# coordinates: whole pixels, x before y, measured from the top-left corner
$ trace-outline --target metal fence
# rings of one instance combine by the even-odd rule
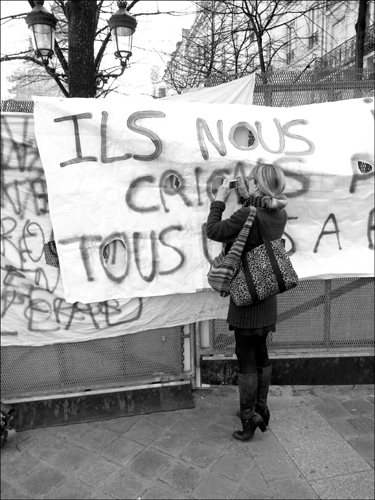
[[[374,72],[367,69],[358,70],[354,68],[322,69],[313,69],[288,71],[282,70],[275,70],[264,74],[256,73],[253,101],[254,105],[264,106],[281,107],[299,106],[307,104],[329,102],[364,97],[373,97],[375,88],[374,81]],[[211,87],[246,76],[227,73],[229,74],[212,75],[206,82],[205,87]]]
[[[16,346],[1,348],[1,388],[2,400],[21,400],[32,397],[36,398],[48,395],[61,395],[94,390],[104,390],[118,387],[137,386],[154,383],[165,383],[183,380],[188,380],[192,377],[194,362],[192,358],[194,351],[194,328],[186,335],[186,327],[176,327],[145,331],[140,333],[82,342],[53,344],[39,347],[30,347]],[[183,358],[188,355],[191,359]]]
[[[278,296],[278,315],[277,332],[269,334],[267,341],[270,354],[275,357],[298,357],[314,355],[343,355],[347,354],[356,355],[374,351],[374,278],[342,278],[332,280],[302,280],[296,288]],[[213,356],[218,355],[233,356],[235,347],[235,340],[233,331],[229,331],[227,323],[223,320],[214,320],[209,326],[209,340],[203,349],[200,345],[199,352],[200,356]]]
[[[1,112],[7,112],[28,113],[33,113],[34,109],[34,101],[21,101],[15,100],[9,99],[11,100],[5,100],[1,101]]]
[[[187,336],[183,327],[166,328],[106,339],[38,347],[8,347],[1,350],[1,382],[2,400],[52,394],[66,394],[85,391],[151,383],[192,379],[194,370],[194,356],[198,367],[201,356],[232,356],[234,352],[234,336],[224,320],[209,321],[209,342],[203,347],[199,339],[194,337],[200,329],[191,324]],[[276,334],[269,335],[268,344],[271,356],[291,356],[339,354],[374,353],[374,278],[345,279],[302,281],[297,288],[278,297],[279,317]],[[326,71],[309,71],[303,72],[283,72],[268,74],[266,84],[262,75],[256,75],[254,105],[291,106],[361,97],[374,96],[374,81],[368,70],[357,72],[352,70]],[[33,112],[33,102],[7,101],[1,103],[1,111]],[[226,80],[234,78],[227,75]]]
[[[256,74],[253,103],[255,105],[263,105],[275,107],[283,107],[298,106],[316,103],[330,102],[363,97],[374,96],[374,74],[367,69],[361,70],[350,69],[324,70],[290,71],[280,71],[265,75]]]

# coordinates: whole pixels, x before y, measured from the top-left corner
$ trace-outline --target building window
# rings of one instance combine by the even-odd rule
[[[319,35],[318,31],[317,30],[309,36],[308,45],[309,49],[313,49],[314,47],[318,45]]]
[[[336,21],[332,24],[330,43],[331,49],[335,48],[336,47],[342,43],[347,40],[346,26],[345,17],[342,17],[342,18]]]
[[[319,37],[319,31],[318,27],[319,21],[319,11],[318,11],[314,9],[309,14],[309,23],[308,28],[309,32],[308,43],[308,48],[311,49],[318,45]]]
[[[293,33],[294,29],[293,26],[287,26],[286,29],[287,30],[286,35],[287,42],[286,47],[286,63],[289,64],[294,60],[295,53],[293,45]]]

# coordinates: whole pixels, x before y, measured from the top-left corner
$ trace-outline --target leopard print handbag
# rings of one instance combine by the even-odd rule
[[[282,293],[298,285],[298,276],[294,269],[285,249],[285,240],[281,238],[276,240],[270,241],[267,230],[262,220],[258,216],[258,222],[263,244],[249,252],[242,254],[241,259],[237,264],[233,279],[230,284],[230,293],[234,303],[238,306],[248,306],[259,302],[273,295]]]

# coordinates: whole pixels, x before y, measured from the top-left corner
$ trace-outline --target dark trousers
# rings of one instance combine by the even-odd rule
[[[249,374],[256,373],[258,368],[264,368],[270,366],[270,364],[266,342],[267,338],[267,334],[261,335],[257,335],[245,336],[237,333],[235,329],[235,338],[236,342],[235,353],[237,357],[239,365],[239,372],[243,374]]]

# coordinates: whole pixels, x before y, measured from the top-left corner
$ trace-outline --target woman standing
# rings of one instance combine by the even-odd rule
[[[269,360],[266,342],[268,333],[274,332],[277,319],[277,297],[274,295],[258,303],[243,307],[236,306],[231,297],[227,319],[230,330],[234,330],[236,346],[235,351],[239,366],[238,380],[240,400],[240,416],[244,431],[235,431],[233,436],[242,441],[247,441],[253,438],[257,426],[264,432],[268,426],[270,415],[267,400],[272,368]],[[263,243],[260,233],[257,219],[261,219],[266,227],[271,241],[282,237],[287,220],[287,214],[284,208],[287,203],[286,197],[282,194],[285,188],[285,177],[280,167],[270,164],[258,164],[252,171],[246,182],[239,177],[237,187],[243,206],[228,219],[222,221],[222,214],[225,209],[225,201],[229,194],[229,180],[225,180],[218,190],[215,201],[211,205],[207,223],[206,232],[209,239],[227,244],[226,251],[230,248],[246,221],[249,213],[247,206],[251,205],[257,207],[257,213],[243,252],[250,251]]]

